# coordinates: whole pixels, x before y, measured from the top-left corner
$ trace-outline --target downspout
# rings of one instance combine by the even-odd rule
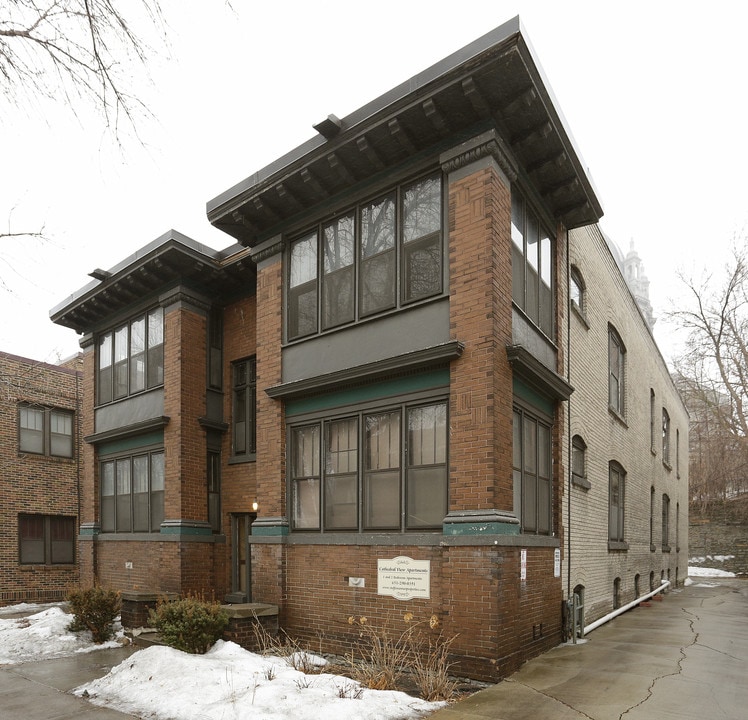
[[[671,584],[670,581],[664,581],[658,588],[642,596],[637,597],[636,599],[606,615],[594,622],[584,628],[584,634],[586,635],[603,624],[654,596],[663,591]]]

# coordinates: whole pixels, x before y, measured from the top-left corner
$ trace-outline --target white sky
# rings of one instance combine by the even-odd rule
[[[52,362],[78,351],[78,335],[48,321],[49,310],[91,280],[87,274],[96,267],[108,268],[171,228],[218,249],[231,245],[232,239],[209,226],[204,203],[314,135],[312,125],[332,113],[342,117],[518,14],[598,191],[605,213],[601,225],[626,253],[632,238],[646,268],[655,315],[661,317],[654,331],[667,357],[673,340],[662,317],[680,291],[676,270],[699,274],[724,262],[730,241],[748,230],[748,145],[745,135],[748,5],[726,0],[711,3],[665,0],[621,4],[578,0],[465,0],[457,5],[437,0],[379,0],[375,4],[340,1],[264,3],[233,0],[233,12],[220,0],[199,3],[200,14],[173,0],[161,0],[170,29],[171,59],[157,58],[149,65],[153,84],[140,92],[155,118],[143,118],[138,128],[145,147],[130,139],[116,150],[99,119],[82,106],[76,119],[64,105],[43,105],[45,119],[13,106],[0,107],[0,223],[15,230],[44,228],[49,240],[2,241],[0,248],[0,350]]]

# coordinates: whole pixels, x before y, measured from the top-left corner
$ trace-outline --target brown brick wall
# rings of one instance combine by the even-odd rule
[[[18,403],[25,402],[74,411],[78,423],[81,360],[69,361],[65,368],[7,354],[0,354],[0,605],[22,602],[52,601],[63,598],[68,588],[79,581],[77,565],[19,565],[18,514],[23,513],[78,517],[78,454],[80,450],[80,427],[74,427],[76,443],[73,459],[51,457],[19,452],[18,421]]]
[[[512,509],[511,444],[512,378],[504,347],[511,342],[511,260],[509,242],[511,203],[510,193],[495,171],[489,166],[449,185],[450,309],[451,336],[466,344],[462,357],[452,364],[450,383],[450,510]]]
[[[281,402],[270,399],[264,390],[281,382],[282,300],[282,265],[279,259],[258,270],[257,279],[257,488],[260,517],[277,517],[285,514],[285,427]]]

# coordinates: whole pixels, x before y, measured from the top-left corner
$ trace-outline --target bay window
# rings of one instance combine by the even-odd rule
[[[291,241],[287,277],[287,339],[292,340],[325,331],[427,298],[443,293],[442,204],[441,176],[435,175],[399,187],[371,201],[361,204]]]
[[[105,404],[163,384],[164,363],[163,344],[164,335],[163,326],[163,310],[159,307],[133,319],[129,322],[99,336],[97,342],[97,361],[96,372],[98,404]]]
[[[447,509],[447,402],[440,401],[426,404],[401,404],[397,406],[358,411],[341,417],[324,418],[291,427],[289,444],[292,523],[294,530],[343,531],[399,531],[440,528]]]
[[[101,513],[101,532],[129,533],[134,532],[160,532],[160,526],[164,518],[164,452],[160,450],[102,461],[100,467]]]

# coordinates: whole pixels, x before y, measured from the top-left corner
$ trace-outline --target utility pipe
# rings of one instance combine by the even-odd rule
[[[655,590],[637,598],[633,601],[617,609],[594,622],[584,628],[584,634],[586,635],[593,630],[612,619],[654,596],[666,588],[671,584],[670,581],[664,581],[661,586]]]

